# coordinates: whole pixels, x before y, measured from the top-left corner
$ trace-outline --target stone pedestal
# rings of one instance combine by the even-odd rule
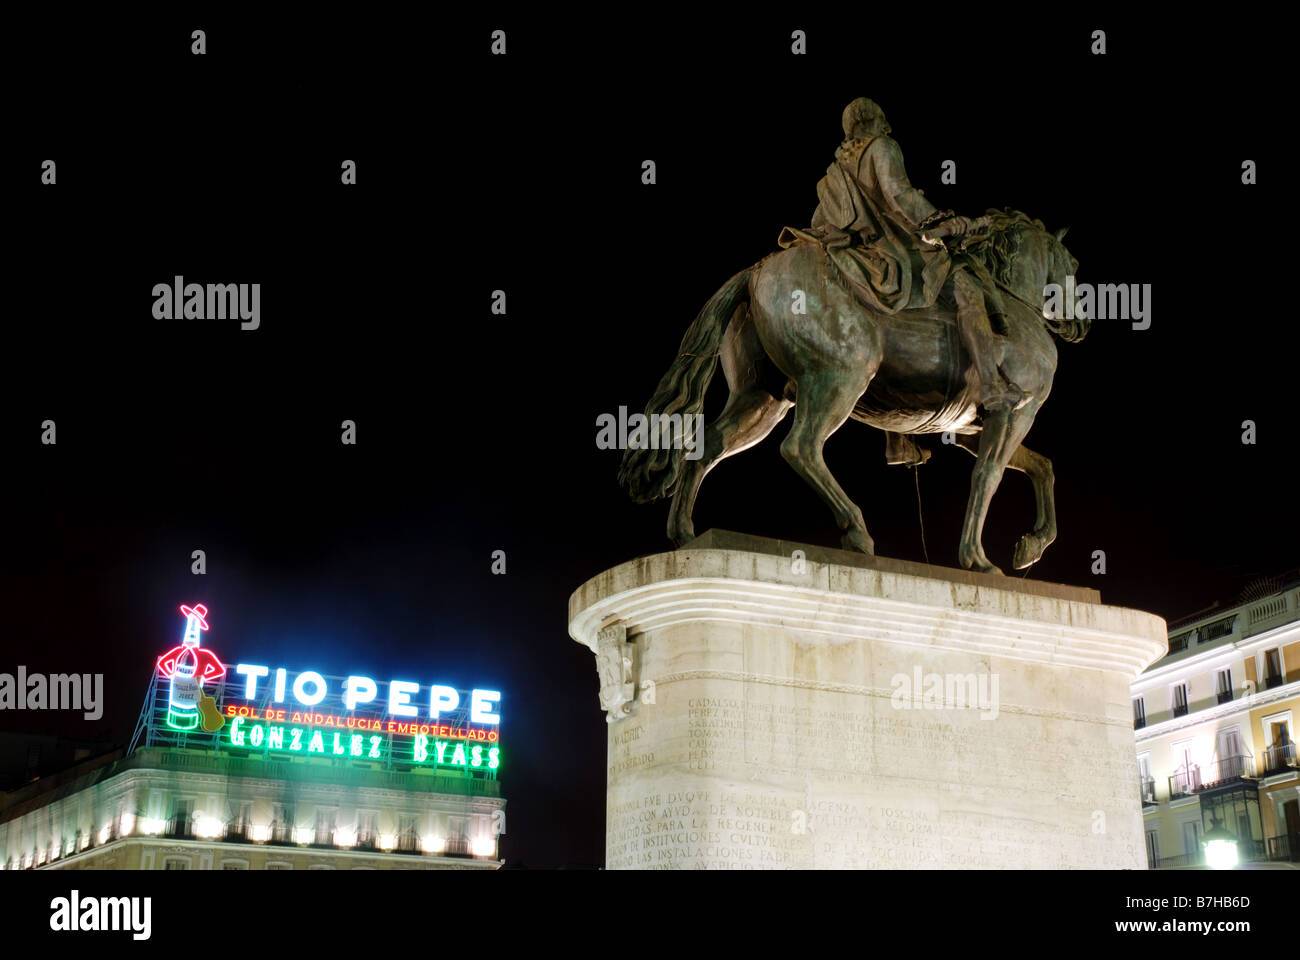
[[[1102,605],[1096,591],[916,564],[711,530],[682,549],[625,562],[582,585],[570,599],[570,634],[594,650],[608,725],[606,860],[608,868],[727,869],[800,868],[1146,868],[1129,682],[1166,650],[1166,623],[1150,613]]]

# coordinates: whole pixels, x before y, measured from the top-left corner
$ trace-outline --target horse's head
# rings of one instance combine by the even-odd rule
[[[1032,219],[1022,212],[1009,209],[1005,211],[989,210],[987,217],[989,228],[968,244],[967,251],[980,259],[996,279],[1021,300],[1030,304],[1042,304],[1046,284],[1053,283],[1065,287],[1066,277],[1075,275],[1078,263],[1061,242],[1066,232],[1065,227],[1053,234],[1040,221]],[[1051,331],[1068,342],[1080,340],[1086,335],[1090,322],[1083,318],[1067,320],[1044,319]]]
[[[1049,247],[1049,262],[1044,286],[1048,284],[1057,284],[1064,290],[1067,277],[1073,278],[1077,277],[1078,261],[1068,250],[1062,242],[1069,228],[1060,228],[1055,233],[1041,232],[1046,236]],[[1078,342],[1086,336],[1090,328],[1091,319],[1080,315],[1072,319],[1045,318],[1048,328],[1066,342]]]

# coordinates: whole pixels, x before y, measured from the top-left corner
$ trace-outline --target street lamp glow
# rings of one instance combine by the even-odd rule
[[[1238,850],[1236,837],[1225,829],[1219,820],[1215,820],[1202,841],[1206,864],[1214,869],[1232,869],[1238,864]]]
[[[1230,869],[1236,867],[1238,863],[1238,851],[1236,843],[1230,840],[1217,839],[1207,843],[1205,849],[1206,863],[1214,869]]]

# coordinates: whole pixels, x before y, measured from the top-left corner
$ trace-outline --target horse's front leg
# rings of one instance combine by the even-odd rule
[[[989,561],[982,546],[982,533],[991,500],[999,485],[1004,471],[1032,424],[1039,405],[1032,402],[1016,411],[999,410],[986,416],[981,430],[976,464],[972,473],[971,487],[958,556],[961,566],[980,572],[1002,574],[1001,570]]]
[[[1023,535],[1016,544],[1013,565],[1015,569],[1024,569],[1039,561],[1047,547],[1053,543],[1057,536],[1057,526],[1054,497],[1054,472],[1051,460],[1021,444],[1015,451],[1005,466],[1026,474],[1032,483],[1035,496],[1037,516],[1033,530]],[[955,442],[974,456],[978,456],[979,446],[976,437],[959,435]]]

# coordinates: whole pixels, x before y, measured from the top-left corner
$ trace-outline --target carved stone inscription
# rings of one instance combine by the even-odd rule
[[[606,859],[608,868],[671,869],[1085,867],[1143,866],[1140,827],[1128,821],[1136,793],[1131,746],[1094,721],[1008,708],[993,722],[981,720],[979,710],[931,711],[896,709],[887,697],[754,684],[687,681],[661,687],[657,705],[610,729]]]

